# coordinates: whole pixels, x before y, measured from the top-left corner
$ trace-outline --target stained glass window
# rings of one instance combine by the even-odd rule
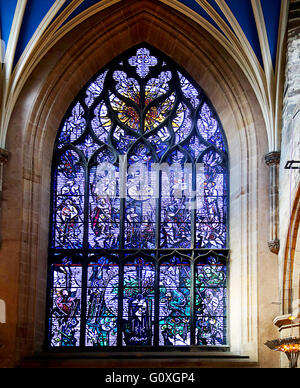
[[[158,50],[146,44],[142,44],[129,50],[106,66],[84,87],[66,113],[58,133],[54,149],[52,176],[49,257],[47,347],[54,348],[117,349],[227,346],[228,201],[229,189],[227,145],[220,121],[212,105],[203,91],[186,72]]]

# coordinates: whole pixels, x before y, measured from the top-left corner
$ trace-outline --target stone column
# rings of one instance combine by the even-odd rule
[[[274,151],[265,155],[265,162],[269,167],[270,171],[269,176],[269,192],[270,214],[270,235],[268,243],[269,248],[272,253],[278,254],[280,245],[278,236],[279,218],[279,175],[280,155],[280,151]]]

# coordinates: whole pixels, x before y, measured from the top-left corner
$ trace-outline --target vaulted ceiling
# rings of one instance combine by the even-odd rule
[[[259,30],[265,28],[267,36],[267,41],[273,66],[276,66],[277,44],[281,6],[282,0],[260,0],[261,4],[263,19],[255,20],[255,2],[248,0],[208,0],[204,1],[190,0],[181,0],[179,1],[163,1],[175,7],[182,7],[181,9],[195,17],[202,18],[210,24],[226,37],[227,32],[225,27],[229,27],[234,33],[237,28],[244,33],[260,63],[263,67],[262,50],[259,40]],[[61,21],[61,25],[66,23],[73,19],[81,13],[86,11],[98,3],[108,3],[107,1],[91,0],[83,0],[79,1],[69,0],[62,1],[58,0],[30,0],[24,1],[25,7],[21,25],[20,35],[17,43],[14,64],[18,61],[33,36],[45,21],[45,18],[49,18],[48,22],[54,21],[65,12],[65,18]],[[11,33],[16,33],[12,28],[14,15],[17,7],[18,0],[0,0],[0,25],[2,38],[7,46]],[[70,5],[74,5],[74,7],[67,9]],[[233,22],[238,24],[233,26]],[[259,26],[255,25],[258,21]],[[53,10],[57,11],[52,13]]]
[[[264,115],[268,132],[270,151],[278,148],[278,128],[280,119],[278,85],[280,77],[284,37],[290,0],[159,0],[163,3],[177,10],[201,25],[221,43],[235,59],[249,78],[261,102],[265,107]],[[5,134],[5,127],[8,121],[7,114],[9,110],[9,102],[16,91],[16,87],[23,73],[39,43],[47,35],[56,36],[79,24],[83,19],[123,0],[0,0],[0,34],[3,66],[1,72],[3,93],[2,98],[2,112],[1,131]],[[2,134],[0,147],[5,147],[5,135]]]

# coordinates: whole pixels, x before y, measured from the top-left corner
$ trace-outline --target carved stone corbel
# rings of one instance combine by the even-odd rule
[[[269,192],[270,214],[270,235],[268,243],[268,246],[271,252],[275,254],[278,254],[280,246],[280,242],[278,238],[279,214],[279,173],[280,155],[280,151],[274,151],[265,155],[265,161],[266,165],[270,167],[269,180]]]
[[[272,240],[268,241],[268,246],[270,251],[275,254],[278,254],[280,246],[280,244],[279,239],[274,239],[276,240]]]

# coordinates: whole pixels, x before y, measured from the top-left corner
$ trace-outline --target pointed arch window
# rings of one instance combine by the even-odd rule
[[[228,204],[228,159],[226,141],[219,119],[210,102],[200,87],[169,58],[146,43],[133,48],[114,60],[86,85],[69,108],[62,123],[55,142],[52,173],[49,257],[47,347],[52,348],[98,348],[102,349],[148,347],[226,346],[227,342]]]

